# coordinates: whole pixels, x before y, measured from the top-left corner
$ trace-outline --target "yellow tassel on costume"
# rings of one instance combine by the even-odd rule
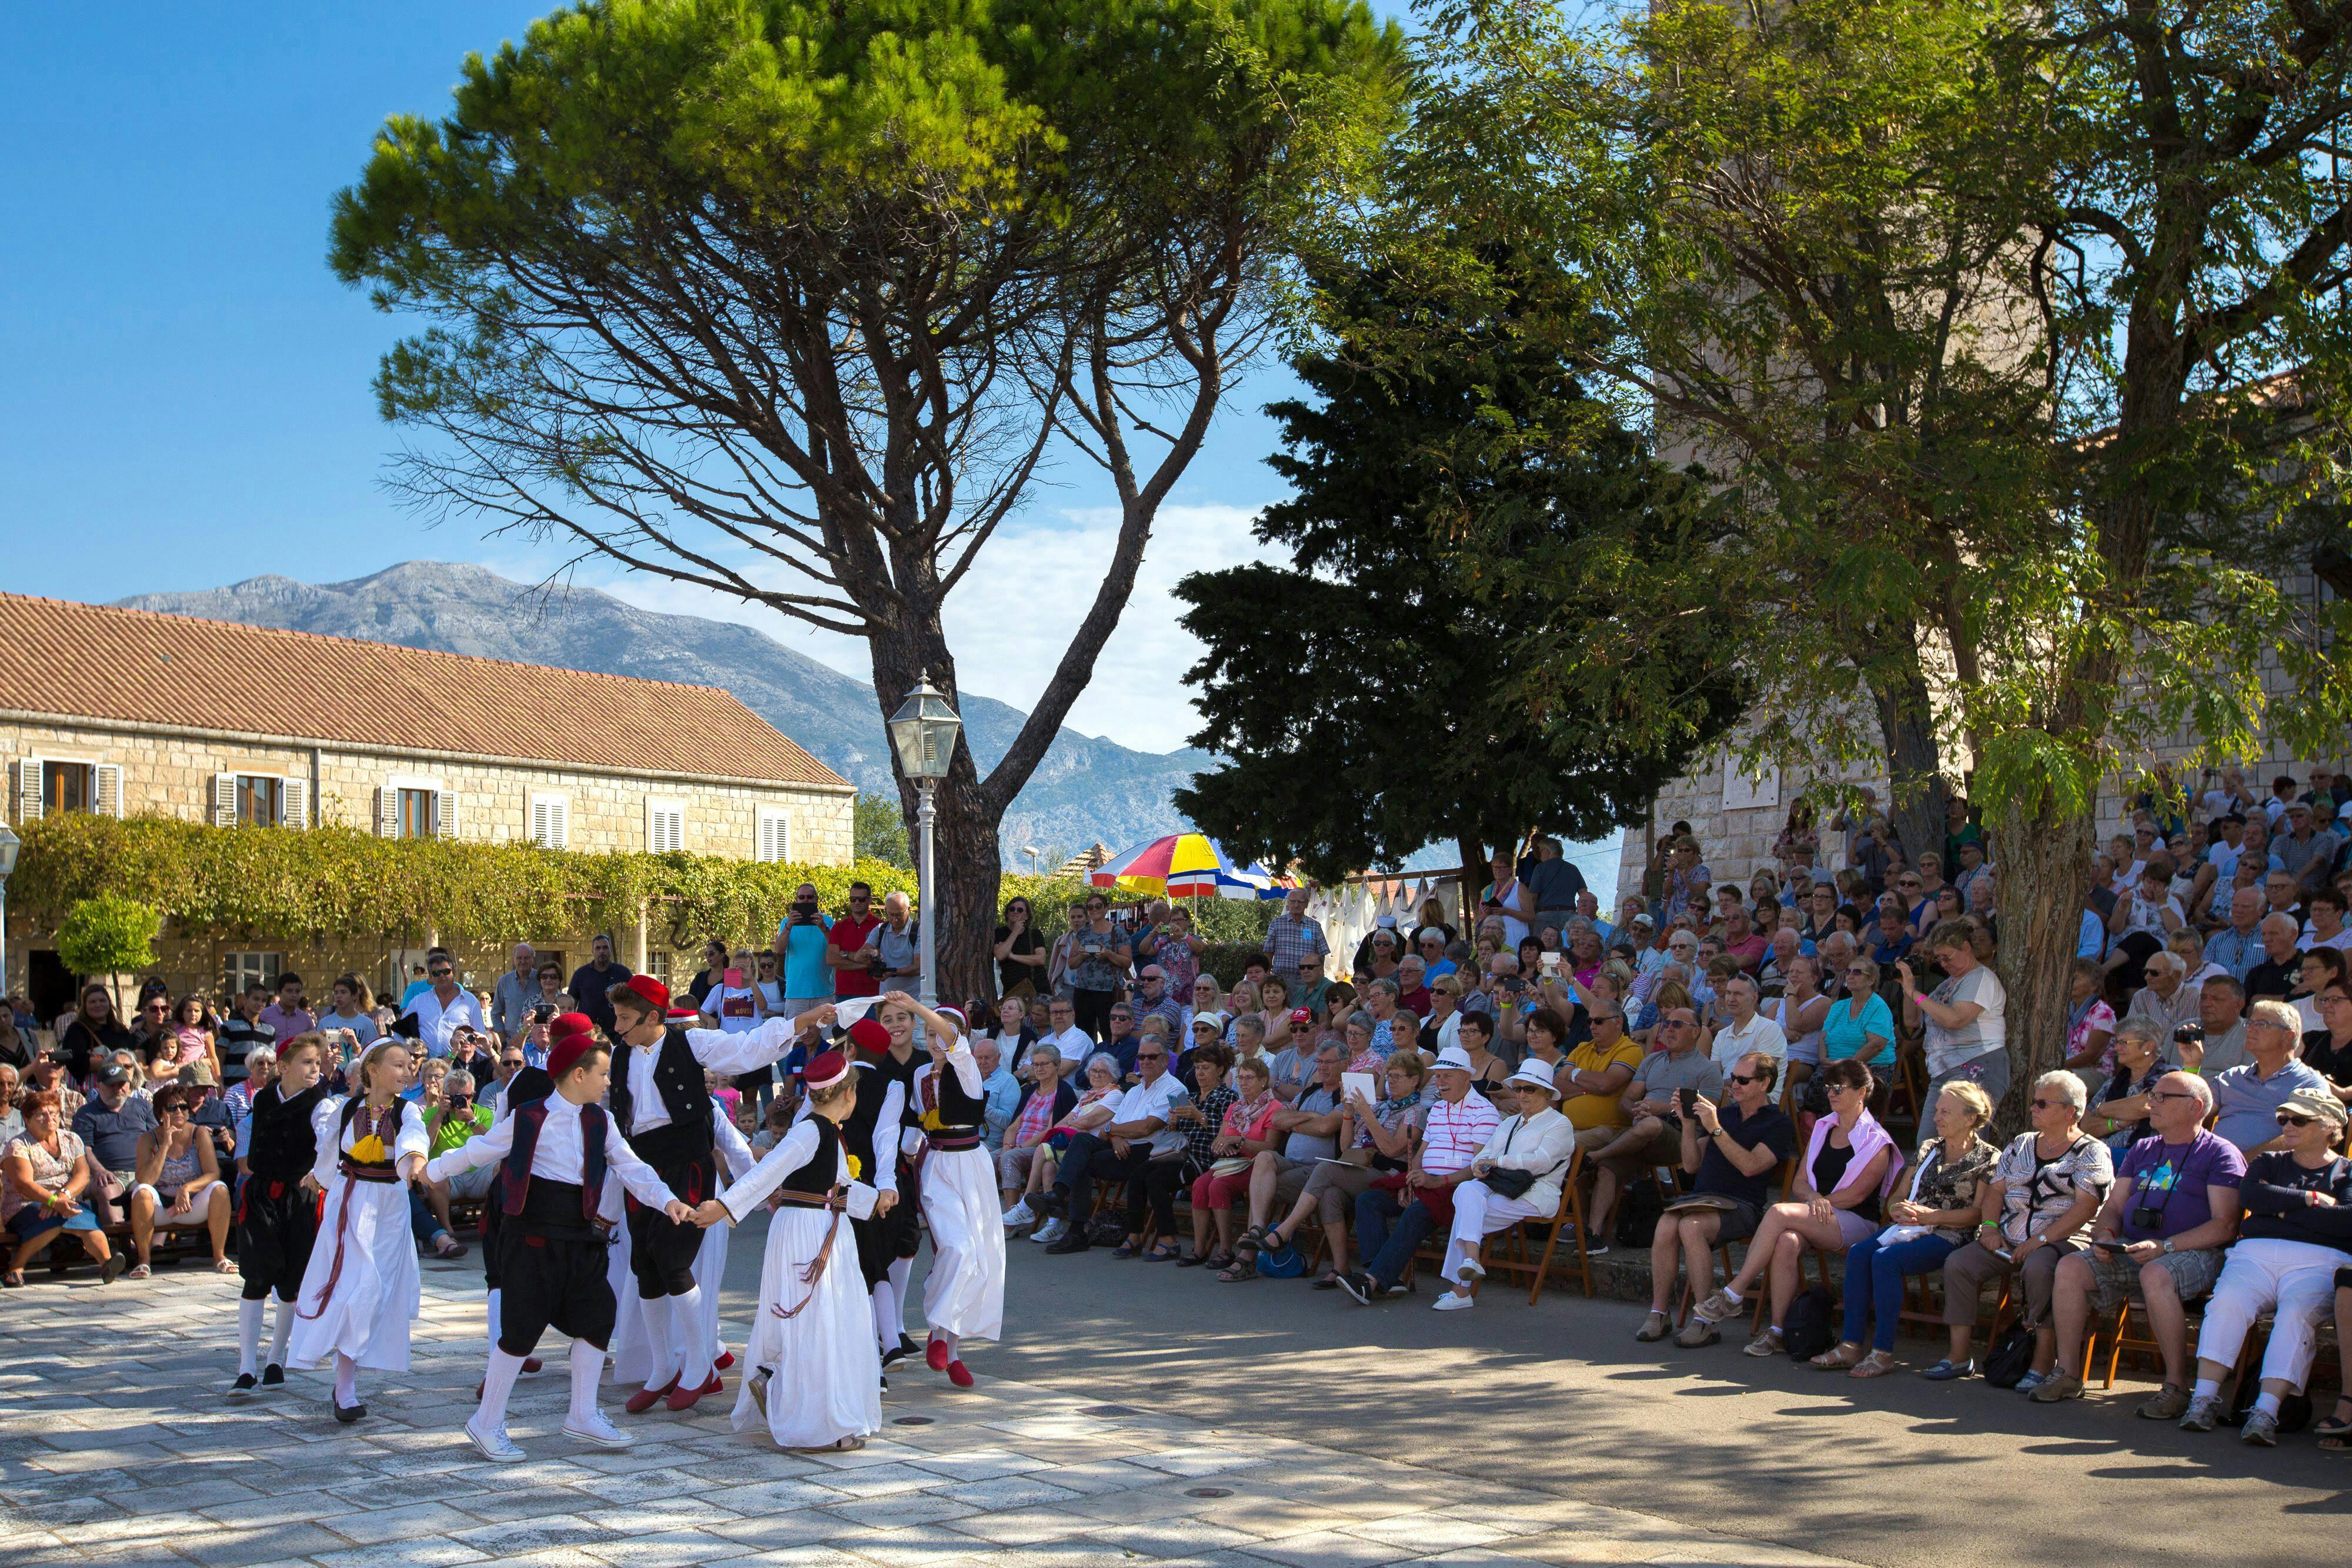
[[[380,1137],[372,1134],[354,1142],[351,1151],[351,1157],[356,1162],[364,1164],[388,1163],[390,1155]]]

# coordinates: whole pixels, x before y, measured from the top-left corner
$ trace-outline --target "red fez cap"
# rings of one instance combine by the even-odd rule
[[[887,1030],[877,1021],[870,1017],[857,1019],[850,1027],[848,1032],[851,1041],[856,1045],[870,1051],[878,1052],[887,1051],[890,1045],[890,1037]]]
[[[575,1011],[560,1013],[549,1021],[550,1045],[575,1035],[593,1036],[595,1027],[592,1019],[586,1014]]]
[[[551,1079],[561,1081],[592,1052],[603,1048],[592,1033],[581,1033],[567,1036],[551,1046],[548,1057],[547,1070]]]
[[[670,1004],[670,992],[663,983],[647,975],[636,975],[623,983],[623,988],[653,1009],[666,1013]]]
[[[690,1007],[673,1007],[667,1009],[666,1018],[672,1022],[681,1022],[692,1020],[698,1016],[697,1009]]]
[[[839,1082],[849,1071],[848,1059],[838,1050],[828,1050],[810,1060],[803,1070],[803,1077],[805,1087],[813,1091],[827,1089]]]

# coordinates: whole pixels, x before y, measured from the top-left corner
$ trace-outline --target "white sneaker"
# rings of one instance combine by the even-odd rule
[[[486,1435],[471,1419],[463,1425],[466,1435],[485,1458],[496,1463],[511,1463],[522,1461],[526,1457],[523,1451],[512,1442],[502,1426]]]
[[[1033,1231],[1029,1238],[1031,1243],[1049,1243],[1058,1239],[1065,1233],[1066,1222],[1059,1218],[1053,1218]]]
[[[1014,1229],[1032,1223],[1037,1218],[1024,1199],[1004,1211],[1002,1217],[1002,1224],[1008,1229]]]
[[[1465,1259],[1457,1270],[1456,1282],[1466,1285],[1476,1280],[1482,1280],[1487,1271],[1475,1260]]]
[[[1434,1310],[1443,1312],[1470,1310],[1475,1304],[1475,1299],[1471,1295],[1457,1293],[1450,1291],[1440,1294],[1433,1305]]]
[[[601,1447],[618,1448],[631,1446],[635,1440],[633,1436],[619,1429],[599,1409],[583,1419],[567,1419],[562,1430],[566,1434]]]

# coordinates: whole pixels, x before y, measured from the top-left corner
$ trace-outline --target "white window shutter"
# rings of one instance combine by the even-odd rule
[[[780,862],[790,859],[789,821],[784,813],[777,811],[764,811],[759,816],[757,858],[762,862]]]
[[[434,836],[440,839],[456,839],[458,831],[458,817],[457,798],[455,791],[444,789],[434,790],[432,804]]]
[[[550,801],[551,842],[553,848],[563,849],[568,847],[568,799],[558,798]]]
[[[215,826],[237,826],[236,792],[236,774],[219,773],[213,776],[213,816]]]
[[[122,792],[122,768],[119,764],[99,764],[94,768],[95,808],[99,813],[121,818],[124,813]]]
[[[44,806],[43,785],[44,769],[41,758],[28,756],[16,763],[18,814],[20,822],[32,822],[42,819]]]
[[[280,804],[280,825],[305,829],[309,824],[307,806],[308,780],[300,779],[286,778],[281,779]]]
[[[551,843],[551,826],[550,820],[550,802],[544,798],[533,797],[530,803],[530,837],[532,842],[543,846]]]
[[[387,838],[396,837],[398,832],[398,791],[393,788],[381,786],[374,791],[374,831],[377,836]]]

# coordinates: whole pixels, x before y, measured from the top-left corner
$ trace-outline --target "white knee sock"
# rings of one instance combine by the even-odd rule
[[[679,1373],[679,1350],[673,1330],[673,1297],[641,1298],[639,1304],[648,1345],[650,1371],[645,1387],[649,1390],[660,1391]]]
[[[571,1397],[569,1420],[584,1425],[597,1415],[597,1391],[604,1363],[604,1350],[583,1340],[573,1340],[570,1350]]]
[[[273,1322],[271,1348],[268,1364],[284,1366],[296,1318],[297,1303],[281,1299],[278,1303]]]
[[[240,1375],[254,1375],[259,1371],[257,1364],[266,1302],[262,1300],[241,1300],[238,1310],[238,1371]]]
[[[356,1382],[357,1364],[349,1356],[338,1352],[335,1358],[335,1375],[333,1393],[336,1403],[347,1408],[358,1404],[358,1394]]]
[[[2280,1416],[2283,1406],[2283,1395],[2265,1391],[2259,1394],[2255,1402],[2255,1409],[2274,1417]]]
[[[888,1270],[894,1301],[899,1307],[901,1320],[908,1295],[912,1259],[901,1258],[892,1263]],[[902,1328],[894,1328],[894,1334],[904,1332]]]
[[[685,1293],[669,1298],[674,1331],[681,1361],[680,1386],[698,1390],[707,1385],[712,1376],[712,1357],[709,1343],[704,1336],[702,1295],[698,1284]]]
[[[485,1435],[503,1430],[509,1396],[521,1370],[524,1358],[494,1347],[489,1354],[479,1407],[470,1424]]]
[[[896,1293],[889,1281],[886,1279],[873,1286],[871,1297],[874,1325],[880,1348],[886,1352],[897,1346],[902,1332],[902,1318]]]
[[[945,1343],[951,1360],[956,1359],[961,1335],[934,1328],[931,1332],[933,1336]]]
[[[493,1288],[488,1291],[486,1312],[487,1333],[489,1353],[494,1358],[499,1353],[499,1342],[501,1330],[501,1301],[502,1291]]]

